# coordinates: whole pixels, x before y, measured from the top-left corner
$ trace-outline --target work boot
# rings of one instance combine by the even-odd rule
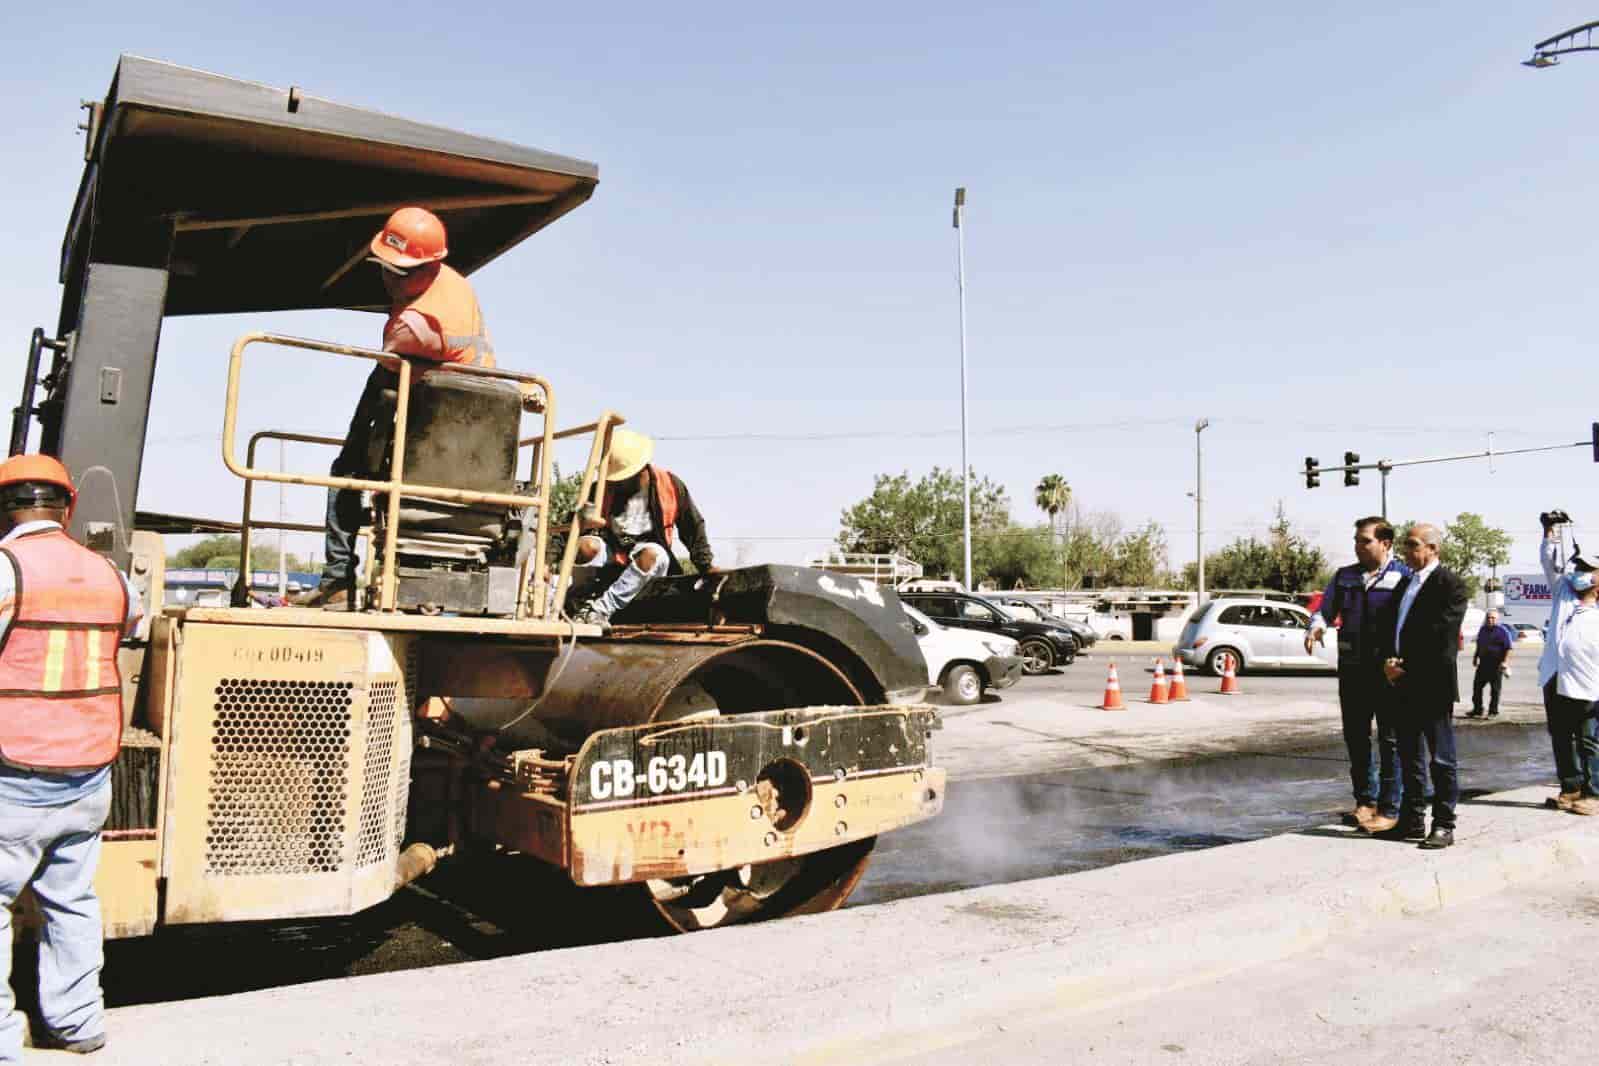
[[[1569,808],[1569,812],[1578,815],[1588,816],[1599,815],[1599,797],[1583,796],[1572,803]]]
[[[46,1030],[33,1038],[33,1047],[38,1049],[66,1051],[77,1054],[88,1054],[104,1048],[106,1044],[106,1037],[104,1033],[83,1039],[69,1040],[49,1030]]]
[[[596,625],[608,630],[610,627],[609,614],[600,609],[593,601],[576,609],[571,615],[572,620],[581,624]]]
[[[1571,812],[1575,803],[1583,798],[1580,790],[1563,791],[1556,796],[1545,800],[1545,807],[1565,812]]]
[[[1371,834],[1385,840],[1418,841],[1426,836],[1426,828],[1424,820],[1401,818],[1384,820],[1380,817],[1372,822],[1374,826],[1380,821],[1394,823],[1386,829],[1377,829]]]
[[[290,606],[333,610],[354,610],[355,589],[352,582],[337,580],[322,581],[316,588],[293,598],[290,602]]]

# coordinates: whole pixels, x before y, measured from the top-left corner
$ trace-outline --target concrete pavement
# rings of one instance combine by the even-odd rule
[[[926,1061],[981,1047],[989,1033],[1064,1031],[1078,1016],[1163,1002],[1161,997],[1245,979],[1393,921],[1478,907],[1508,888],[1591,880],[1599,866],[1599,825],[1543,809],[1544,788],[1485,796],[1463,805],[1457,847],[1440,853],[1364,838],[1334,827],[1053,878],[994,886],[683,938],[635,941],[112,1012],[112,1043],[95,1061],[113,1063],[623,1063],[787,1062],[819,1064]],[[1025,1061],[1066,1061],[1046,1054]]]

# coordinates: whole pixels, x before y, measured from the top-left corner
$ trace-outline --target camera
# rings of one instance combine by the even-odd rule
[[[1541,524],[1546,528],[1563,524],[1571,524],[1572,520],[1568,513],[1563,510],[1557,509],[1541,513],[1539,517]]]

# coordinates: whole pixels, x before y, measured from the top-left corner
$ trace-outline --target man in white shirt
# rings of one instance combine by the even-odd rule
[[[1579,554],[1572,558],[1573,575],[1562,574],[1559,563],[1560,527],[1564,512],[1540,514],[1544,534],[1540,549],[1540,562],[1550,591],[1551,601],[1550,617],[1546,626],[1545,645],[1538,664],[1538,682],[1542,691],[1547,723],[1554,749],[1557,772],[1571,754],[1563,749],[1569,728],[1557,706],[1557,679],[1561,665],[1561,647],[1565,626],[1576,610],[1577,594],[1569,578],[1585,573],[1593,573],[1594,567]],[[1563,777],[1561,794],[1546,802],[1555,809],[1568,810],[1581,793],[1565,788],[1567,779]]]
[[[1562,578],[1574,600],[1574,607],[1561,629],[1558,641],[1558,671],[1553,682],[1555,690],[1548,718],[1561,790],[1556,806],[1571,813],[1591,816],[1599,813],[1599,605],[1599,584],[1594,573],[1584,571]]]

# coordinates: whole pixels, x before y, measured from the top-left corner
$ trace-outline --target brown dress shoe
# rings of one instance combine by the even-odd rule
[[[1583,798],[1580,791],[1560,792],[1556,797],[1546,799],[1545,805],[1550,808],[1566,812],[1570,812],[1576,802]]]
[[[1399,819],[1395,817],[1384,816],[1379,813],[1375,813],[1362,824],[1361,828],[1366,834],[1374,835],[1391,831],[1399,824]]]

